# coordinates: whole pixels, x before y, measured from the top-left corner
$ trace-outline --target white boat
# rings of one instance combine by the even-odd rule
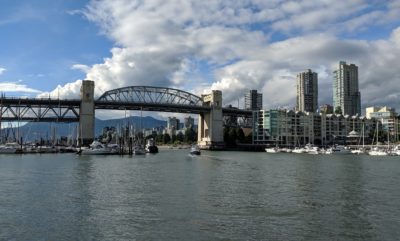
[[[351,150],[351,153],[354,154],[358,155],[365,154],[367,153],[365,149],[363,148],[358,148],[360,149]]]
[[[319,154],[319,148],[311,144],[307,144],[304,149],[307,151],[304,153],[313,154]]]
[[[340,155],[347,154],[351,154],[351,150],[348,148],[344,146],[340,145],[336,145],[336,146],[329,148],[326,152],[326,154]]]
[[[148,139],[146,144],[145,149],[146,153],[158,153],[158,148],[155,144],[153,139],[151,138],[152,139]]]
[[[21,147],[21,145],[15,142],[9,142],[11,143],[6,143],[2,145],[0,145],[0,154],[11,154],[20,153],[22,152]]]
[[[97,141],[93,141],[92,144],[90,144],[89,148],[84,149],[80,149],[82,150],[78,152],[78,154],[85,155],[106,155],[119,154],[118,148],[117,148],[114,146],[108,146],[105,144],[100,143],[102,142]]]
[[[281,152],[279,148],[277,147],[274,147],[270,148],[265,148],[265,151],[268,153],[277,153]]]
[[[146,154],[146,150],[144,149],[142,145],[136,145],[134,146],[133,147],[132,154],[135,155],[144,155]]]
[[[375,156],[387,156],[388,154],[388,152],[382,149],[380,149],[376,147],[372,149],[368,152],[368,155]]]
[[[197,145],[192,145],[190,152],[191,155],[199,155],[201,154],[200,149]]]
[[[300,154],[305,153],[307,153],[307,150],[305,148],[301,148],[297,147],[296,148],[292,150],[292,153]]]

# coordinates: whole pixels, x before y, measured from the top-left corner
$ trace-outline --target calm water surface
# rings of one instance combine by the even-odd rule
[[[94,156],[77,156],[73,154],[24,155],[0,155],[0,240],[398,240],[400,236],[400,157],[338,156],[252,153],[238,152],[204,152],[198,157],[190,157],[187,150],[162,150],[159,154],[142,157]]]

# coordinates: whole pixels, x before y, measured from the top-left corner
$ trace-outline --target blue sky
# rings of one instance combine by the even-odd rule
[[[100,62],[109,55],[112,44],[99,30],[94,23],[89,22],[81,15],[72,13],[75,10],[85,8],[87,1],[62,1],[58,0],[34,1],[2,1],[0,11],[0,43],[1,48],[0,57],[0,66],[6,69],[0,77],[0,82],[18,82],[40,91],[52,91],[58,84],[63,85],[73,80],[85,78],[81,71],[70,69],[76,63],[94,64]],[[16,92],[12,94],[27,94]]]
[[[351,0],[340,2],[329,0],[320,1],[304,0],[293,1],[279,0],[262,1],[252,0],[215,0],[137,1],[133,0],[97,1],[70,1],[52,0],[18,1],[0,0],[0,91],[9,96],[59,96],[63,98],[77,98],[81,79],[93,79],[96,83],[96,94],[101,95],[105,90],[132,85],[170,86],[198,94],[206,93],[212,89],[223,90],[224,104],[236,104],[247,89],[256,89],[264,94],[264,108],[284,107],[293,108],[295,104],[295,79],[298,72],[310,68],[319,74],[319,104],[332,103],[332,73],[339,61],[344,60],[359,66],[360,86],[363,107],[374,105],[387,105],[400,108],[400,92],[398,62],[400,45],[400,0]]]

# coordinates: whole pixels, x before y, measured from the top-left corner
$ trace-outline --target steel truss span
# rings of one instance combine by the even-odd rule
[[[79,121],[79,114],[80,100],[67,100],[45,99],[28,99],[20,98],[22,99],[8,98],[1,98],[0,103],[0,121],[22,121],[45,122],[75,122]]]
[[[141,86],[132,86],[111,90],[106,92],[98,98],[97,102],[111,102],[120,103],[155,104],[163,104],[181,106],[202,106],[203,104],[201,97],[192,94],[188,92],[176,89],[170,88],[161,87]]]

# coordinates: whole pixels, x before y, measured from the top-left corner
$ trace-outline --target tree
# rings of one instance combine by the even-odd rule
[[[225,143],[229,143],[229,135],[230,127],[226,126],[225,128],[224,126],[223,135],[224,141]]]
[[[191,128],[189,128],[185,130],[184,142],[185,141],[187,143],[195,142],[197,140],[197,136],[195,131]]]
[[[171,139],[170,135],[166,133],[166,134],[163,135],[163,143],[166,144],[170,142],[171,140]]]
[[[236,144],[237,134],[236,130],[235,128],[231,128],[229,131],[228,138],[228,144],[230,145],[234,145]]]
[[[340,106],[337,106],[335,109],[335,114],[342,114],[342,110]]]
[[[180,142],[183,142],[184,140],[184,136],[182,132],[180,132],[176,135],[176,139]]]
[[[245,135],[242,128],[238,128],[237,133],[237,139],[240,143],[244,143],[245,139]]]
[[[252,136],[252,132],[250,132],[245,138],[245,143],[252,143],[253,141]]]

